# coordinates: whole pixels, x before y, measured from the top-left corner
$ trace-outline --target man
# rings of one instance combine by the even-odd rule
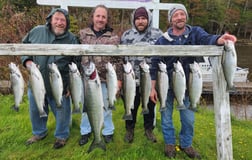
[[[120,40],[118,36],[114,34],[112,29],[109,24],[110,17],[109,16],[109,12],[107,7],[103,5],[98,5],[94,7],[91,13],[91,22],[90,27],[80,30],[79,34],[80,38],[80,42],[83,44],[114,44],[114,45],[118,44]],[[116,65],[116,70],[118,81],[118,85],[121,86],[122,74],[122,62],[123,64],[122,58],[116,56],[112,57],[106,56],[96,56],[92,57],[84,56],[82,59],[82,65],[88,64],[91,57],[93,62],[94,62],[99,74],[101,80],[103,100],[104,104],[104,127],[102,131],[102,134],[106,143],[110,143],[113,139],[114,129],[114,125],[112,119],[112,112],[111,107],[108,107],[108,97],[106,83],[106,68],[105,66],[107,62],[109,62]],[[91,132],[91,128],[89,120],[86,112],[83,112],[80,127],[81,138],[78,144],[81,146],[87,143]]]
[[[168,20],[171,26],[164,34],[156,43],[156,45],[223,45],[227,39],[236,42],[236,37],[232,35],[228,34],[220,35],[211,35],[204,31],[202,28],[194,26],[187,25],[188,16],[186,8],[183,5],[177,4],[170,9],[168,13]],[[167,72],[169,77],[170,87],[168,90],[168,96],[166,104],[166,110],[161,113],[161,123],[163,135],[165,143],[165,155],[170,158],[174,158],[176,155],[175,144],[176,142],[175,137],[175,131],[172,120],[173,110],[174,95],[172,85],[172,81],[173,63],[180,61],[184,69],[186,75],[186,79],[188,82],[189,74],[189,64],[197,60],[196,57],[182,57],[171,56],[167,57],[153,57],[152,62],[151,74],[152,78],[152,83],[151,100],[155,102],[157,99],[157,94],[155,88],[156,80],[156,76],[158,68],[158,63],[162,60],[167,66]],[[180,149],[186,153],[190,158],[200,158],[200,154],[192,147],[192,141],[194,134],[194,112],[188,108],[190,106],[188,91],[186,91],[185,95],[184,104],[188,109],[179,110],[180,114],[181,129],[179,135]]]
[[[65,145],[70,133],[69,127],[71,114],[71,105],[70,98],[68,95],[69,77],[68,64],[75,60],[70,56],[56,56],[52,55],[50,56],[22,56],[21,59],[24,66],[29,70],[31,62],[33,62],[38,65],[43,78],[45,83],[46,93],[45,97],[44,108],[48,115],[49,110],[48,105],[50,105],[52,111],[55,117],[56,121],[56,125],[55,134],[56,140],[54,144],[54,148],[57,149],[62,147]],[[52,10],[46,18],[46,25],[41,25],[37,26],[30,31],[23,39],[23,43],[31,43],[36,44],[40,43],[47,44],[79,44],[78,40],[72,33],[68,31],[70,26],[70,22],[68,12],[65,10],[60,8],[52,9]],[[28,90],[29,108],[32,127],[32,132],[33,136],[27,140],[26,144],[29,145],[43,139],[47,136],[47,123],[48,117],[44,117],[40,118],[36,103],[32,92],[30,86],[29,86]],[[57,65],[62,77],[64,90],[63,93],[62,103],[61,107],[57,107],[54,99],[52,93],[51,87],[49,81],[49,71],[48,64],[52,64],[50,63],[54,63]]]
[[[162,36],[162,31],[156,28],[152,28],[152,17],[151,12],[144,7],[140,7],[133,11],[132,16],[132,24],[133,24],[132,28],[124,32],[121,38],[121,44],[137,44],[146,45],[155,44],[155,42],[158,38]],[[150,58],[144,57],[136,57],[130,56],[132,57],[126,57],[126,61],[129,61],[132,65],[133,66],[136,77],[136,93],[134,103],[134,109],[131,109],[133,120],[127,120],[125,121],[126,127],[126,132],[124,140],[127,142],[131,143],[133,142],[134,134],[134,130],[137,116],[137,112],[140,104],[140,100],[141,96],[139,84],[140,74],[140,70],[139,65],[144,59],[149,65],[151,62]],[[143,115],[144,119],[144,125],[146,138],[150,140],[150,141],[155,142],[157,141],[155,136],[153,133],[155,118],[155,105],[156,104],[149,100],[148,105],[149,113]]]

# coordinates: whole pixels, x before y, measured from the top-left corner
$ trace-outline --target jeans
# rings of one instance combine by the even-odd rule
[[[114,125],[112,119],[112,110],[108,109],[108,96],[106,84],[102,82],[101,84],[102,88],[102,92],[104,105],[105,109],[103,113],[104,115],[104,127],[102,131],[102,135],[110,135],[114,134]],[[80,126],[80,131],[81,135],[85,135],[86,134],[91,133],[91,128],[87,113],[85,112],[83,112]]]
[[[161,123],[162,131],[165,143],[166,144],[176,144],[175,128],[174,127],[172,118],[173,112],[173,108],[174,110],[173,104],[175,96],[172,89],[168,89],[168,95],[166,103],[166,110],[161,112]],[[179,135],[179,141],[180,145],[182,148],[186,148],[192,145],[192,141],[194,134],[194,118],[195,120],[194,112],[189,109],[184,109],[186,110],[179,110],[180,114],[181,129]],[[186,95],[184,101],[184,105],[188,108],[190,104],[189,99],[188,93],[186,91]]]
[[[48,116],[49,112],[49,106],[47,105],[50,105],[52,111],[55,117],[56,121],[56,127],[55,131],[54,136],[59,139],[66,139],[70,136],[70,131],[69,127],[71,115],[71,102],[70,97],[67,97],[63,96],[62,99],[62,107],[60,107],[60,108],[56,106],[56,103],[53,97],[45,96],[45,100],[44,109]],[[48,130],[47,127],[47,123],[48,117],[42,117],[40,118],[38,109],[31,89],[29,87],[28,89],[29,109],[31,123],[32,125],[32,133],[33,135],[44,136],[46,135]]]
[[[136,87],[136,93],[134,103],[134,109],[131,109],[131,113],[132,113],[133,120],[127,120],[125,121],[126,127],[126,129],[133,129],[135,128],[135,124],[137,120],[137,112],[140,105],[141,96],[140,91],[140,86]],[[147,105],[149,110],[149,113],[143,115],[144,121],[144,128],[147,129],[153,130],[155,125],[155,103],[153,103],[150,99]]]

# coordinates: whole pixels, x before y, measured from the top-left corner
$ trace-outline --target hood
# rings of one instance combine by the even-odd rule
[[[152,19],[152,13],[147,9],[146,8],[146,7],[141,6],[144,8],[145,8],[146,12],[147,10],[148,16],[148,24],[147,28],[145,32],[151,28],[152,26],[152,22],[153,24]],[[138,31],[137,30],[134,23],[134,17],[136,10],[136,9],[132,12],[131,16],[131,20],[132,28],[134,31]]]
[[[46,24],[50,29],[51,23],[50,24],[51,20],[51,19],[55,12],[60,12],[64,14],[66,18],[67,23],[66,30],[67,32],[70,27],[70,21],[68,11],[64,9],[60,8],[53,8],[51,12],[50,12],[46,18]]]

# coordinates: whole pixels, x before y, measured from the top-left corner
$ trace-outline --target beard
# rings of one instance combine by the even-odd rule
[[[65,28],[57,27],[52,27],[52,32],[57,36],[59,36],[64,34],[66,30]]]
[[[173,22],[173,27],[177,29],[178,30],[183,30],[184,29],[186,25],[185,21],[179,21],[177,22]]]

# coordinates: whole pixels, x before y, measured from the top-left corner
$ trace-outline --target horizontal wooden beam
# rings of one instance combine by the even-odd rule
[[[211,45],[95,45],[73,44],[20,44],[12,43],[14,44],[7,43],[9,44],[0,44],[0,56],[3,55],[67,55],[65,56],[72,55],[93,55],[116,56],[218,56],[222,55],[223,47],[219,46]]]

